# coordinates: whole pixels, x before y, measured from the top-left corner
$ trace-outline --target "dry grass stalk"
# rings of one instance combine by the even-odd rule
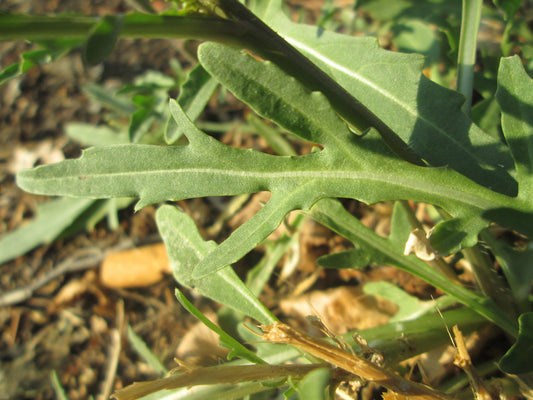
[[[280,366],[266,365],[241,365],[237,366],[223,365],[211,367],[188,367],[178,373],[156,380],[144,382],[137,382],[122,389],[118,390],[111,396],[118,400],[133,400],[161,390],[175,389],[185,387],[191,387],[201,385],[228,384],[234,384],[258,380],[264,380],[285,378],[289,376],[296,377],[302,377],[316,368],[323,368],[325,364],[311,364],[307,365],[284,365]]]
[[[486,387],[472,365],[471,359],[467,349],[464,336],[456,324],[453,328],[454,340],[457,352],[454,362],[454,364],[464,370],[468,378],[472,389],[477,400],[494,400],[499,398],[499,396],[493,396]]]
[[[396,374],[355,355],[338,348],[326,342],[314,338],[308,335],[298,331],[283,323],[274,323],[276,324],[261,327],[264,333],[262,336],[263,339],[273,343],[280,343],[289,344],[342,369],[349,373],[354,374],[366,380],[374,382],[397,394],[406,396],[410,399],[419,400],[450,400],[453,398],[420,383],[412,382]]]

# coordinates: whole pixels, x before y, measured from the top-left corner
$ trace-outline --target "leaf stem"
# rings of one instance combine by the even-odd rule
[[[462,15],[460,39],[459,46],[458,65],[457,90],[464,95],[466,99],[461,110],[470,117],[472,103],[473,81],[475,61],[476,61],[477,39],[482,12],[482,0],[463,0],[462,5]]]
[[[481,291],[484,295],[492,299],[505,313],[513,318],[517,317],[515,307],[514,309],[512,299],[508,292],[508,288],[496,273],[492,262],[479,243],[472,247],[461,249],[465,258],[469,263],[472,269],[472,272]],[[452,217],[447,211],[440,207],[437,207],[437,210],[444,219],[451,219]]]
[[[480,247],[479,244],[470,248],[466,248],[462,250],[466,258],[472,267],[472,271],[483,294],[489,297],[512,318],[516,318],[517,316],[512,299],[509,295],[509,291],[500,277],[496,273],[488,256]]]

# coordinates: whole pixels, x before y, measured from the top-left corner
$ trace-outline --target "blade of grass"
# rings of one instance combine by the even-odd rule
[[[457,86],[457,90],[465,96],[466,100],[462,107],[462,111],[470,117],[471,111],[473,84],[474,68],[476,60],[477,39],[481,18],[483,0],[463,0],[462,13],[461,30],[459,46],[458,67]]]
[[[135,333],[129,324],[127,327],[127,337],[134,349],[150,366],[157,373],[162,376],[166,374],[168,370],[163,364],[159,358],[151,351],[143,340]]]

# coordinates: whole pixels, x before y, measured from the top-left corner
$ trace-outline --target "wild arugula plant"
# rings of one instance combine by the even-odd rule
[[[220,244],[203,241],[189,217],[168,204],[158,209],[157,220],[178,282],[266,325],[277,320],[255,297],[292,238],[285,237],[268,252],[264,263],[250,274],[248,285],[243,284],[230,266],[264,240],[292,210],[299,210],[353,242],[355,249],[321,258],[319,264],[333,268],[358,268],[371,263],[388,263],[420,277],[448,295],[446,303],[461,303],[467,307],[444,315],[474,330],[482,317],[498,326],[517,341],[501,361],[500,368],[530,385],[533,366],[527,356],[533,346],[530,327],[533,322],[530,293],[533,274],[530,244],[516,246],[495,237],[488,228],[492,222],[520,233],[526,244],[533,233],[533,85],[518,56],[500,59],[495,98],[500,109],[502,137],[487,134],[469,118],[473,76],[477,32],[482,10],[481,2],[464,1],[462,30],[458,41],[459,92],[445,88],[422,75],[424,60],[420,55],[395,53],[380,49],[375,38],[351,36],[291,22],[282,11],[281,0],[251,1],[248,9],[235,0],[185,1],[183,9],[171,15],[129,14],[98,19],[87,17],[62,17],[0,16],[0,37],[35,39],[51,54],[84,43],[87,62],[98,62],[110,53],[117,37],[191,37],[219,43],[203,43],[197,52],[200,64],[188,78],[177,101],[170,99],[165,138],[169,146],[138,143],[143,133],[130,127],[130,144],[92,147],[81,158],[20,172],[17,177],[18,186],[33,193],[90,198],[137,198],[136,209],[159,202],[209,196],[228,196],[269,191],[272,197],[264,207]],[[311,154],[297,155],[284,145],[278,147],[279,156],[229,147],[201,131],[194,123],[218,82],[260,115],[300,138],[317,146]],[[443,219],[433,228],[426,249],[434,259],[426,262],[413,255],[403,255],[410,232],[418,226],[405,200],[431,204],[438,209]],[[396,200],[389,238],[382,238],[345,210],[337,198],[355,199],[368,204]],[[272,345],[257,343],[255,354],[217,330],[234,355],[253,363],[284,361],[299,354],[289,350],[273,350]],[[386,357],[394,360],[400,350],[392,344],[398,328],[406,335],[424,328],[433,315],[402,311],[414,321],[388,324],[384,330],[387,341]],[[441,257],[459,252],[470,261],[480,290],[466,289]],[[264,390],[253,383],[228,388],[227,399]],[[418,347],[415,343],[406,357],[436,344],[435,337],[429,331]],[[2,78],[13,76],[27,68],[23,62],[4,71]],[[485,252],[489,247],[505,276],[499,277]],[[510,19],[518,7],[504,1],[504,10]],[[70,41],[51,42],[51,36],[70,34]],[[180,302],[202,320],[202,316],[180,295]],[[371,344],[381,333],[376,330],[367,332]],[[302,379],[301,393],[313,380]],[[362,1],[360,6],[372,9],[373,1]],[[253,57],[239,48],[247,48],[264,60]],[[206,389],[197,398],[207,398],[213,393]],[[400,14],[406,11],[399,6],[391,11]],[[432,8],[441,2],[430,1]],[[244,330],[241,337],[251,338]]]

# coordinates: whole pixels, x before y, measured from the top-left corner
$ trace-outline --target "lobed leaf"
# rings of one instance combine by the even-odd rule
[[[504,226],[515,229],[528,236],[533,238],[533,82],[524,69],[518,56],[502,58],[498,74],[498,86],[496,97],[502,112],[502,131],[511,151],[516,170],[516,175],[519,185],[519,189],[515,208],[504,207],[485,211],[485,217],[490,219]]]
[[[435,84],[422,74],[423,58],[417,55],[396,53],[380,49],[376,40],[368,37],[353,37],[326,31],[316,27],[292,23],[281,11],[281,0],[273,0],[264,18],[286,40],[305,55],[377,116],[420,156],[434,166],[448,166],[475,181],[496,191],[510,195],[516,194],[516,184],[506,170],[512,169],[512,162],[505,146],[479,129],[460,109],[465,99],[458,93]]]
[[[196,120],[204,109],[219,83],[205,71],[201,65],[198,65],[190,72],[187,80],[183,85],[177,100],[180,105],[192,121]],[[171,144],[176,142],[185,133],[181,126],[176,124],[173,130],[167,131],[166,137],[167,143]],[[175,119],[169,118],[169,124],[173,123]]]
[[[450,169],[418,167],[399,159],[372,132],[361,138],[353,135],[320,93],[307,91],[300,83],[269,63],[260,62],[229,47],[207,44],[200,51],[201,61],[209,72],[227,85],[248,104],[283,127],[307,139],[322,145],[324,149],[304,156],[286,157],[229,147],[204,134],[195,126],[177,103],[171,101],[170,110],[177,124],[182,126],[189,141],[187,146],[164,147],[140,145],[125,145],[88,149],[81,158],[18,173],[17,182],[24,189],[44,194],[57,194],[88,197],[138,197],[137,209],[156,202],[216,195],[234,195],[269,190],[272,194],[271,200],[262,210],[239,228],[196,267],[193,278],[198,279],[216,271],[242,257],[276,228],[287,213],[295,209],[307,209],[323,197],[343,197],[357,199],[367,203],[395,199],[408,199],[439,205],[456,219],[456,228],[461,229],[460,242],[442,241],[450,248],[438,248],[443,253],[459,245],[470,246],[477,242],[477,233],[489,223],[481,217],[484,210],[515,206],[515,200],[481,187]],[[230,63],[238,64],[239,68],[229,68]]]

